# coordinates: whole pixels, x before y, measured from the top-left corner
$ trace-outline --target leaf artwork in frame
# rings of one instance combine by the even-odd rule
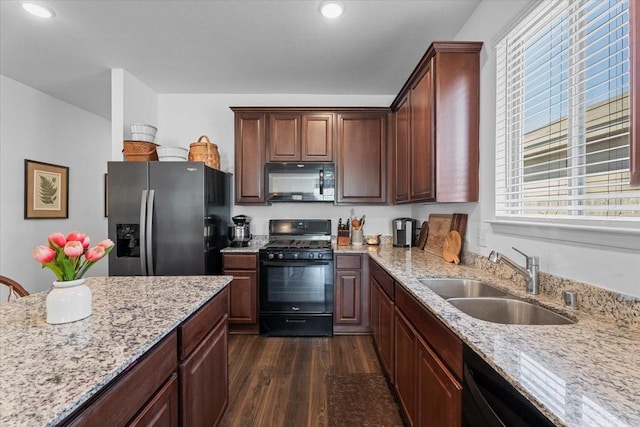
[[[68,218],[68,205],[69,171],[68,167],[25,159],[25,219]]]

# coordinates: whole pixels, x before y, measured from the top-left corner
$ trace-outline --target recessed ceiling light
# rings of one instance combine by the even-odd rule
[[[28,12],[33,15],[43,18],[51,18],[55,16],[55,12],[51,9],[36,3],[30,2],[21,2],[22,7]]]
[[[342,15],[344,10],[344,4],[340,1],[326,1],[321,4],[320,8],[321,14],[327,18],[334,19]]]

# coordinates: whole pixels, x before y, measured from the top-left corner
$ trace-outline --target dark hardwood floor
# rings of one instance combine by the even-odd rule
[[[331,426],[344,425],[367,425],[367,421],[347,420],[343,423],[335,419],[330,419],[329,396],[329,378],[332,385],[344,374],[379,374],[364,377],[381,378],[382,373],[370,336],[335,336],[331,338],[292,338],[262,337],[254,335],[231,335],[229,339],[229,405],[221,425],[226,426]],[[392,420],[399,420],[398,408],[384,381],[377,381],[375,386],[378,390],[361,397],[356,389],[350,398],[364,400],[383,395],[386,405],[375,405],[384,409],[390,415]],[[361,403],[364,408],[377,402],[354,402],[354,407]],[[395,421],[388,425],[399,425]],[[330,400],[335,402],[336,396]]]

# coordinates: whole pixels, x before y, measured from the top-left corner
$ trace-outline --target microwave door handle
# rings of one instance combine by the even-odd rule
[[[324,194],[323,189],[324,191],[324,171],[321,169],[319,172],[319,194],[322,195]]]

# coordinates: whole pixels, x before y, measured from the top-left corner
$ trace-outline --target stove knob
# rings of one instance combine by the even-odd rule
[[[274,254],[272,253],[268,253],[267,258],[271,260],[272,259],[274,258]]]
[[[299,254],[297,253],[293,253],[293,259],[298,259]]]
[[[324,255],[323,253],[319,253],[318,256],[319,259],[321,259],[325,256]]]
[[[310,259],[314,258],[314,253],[309,253],[309,257]]]

